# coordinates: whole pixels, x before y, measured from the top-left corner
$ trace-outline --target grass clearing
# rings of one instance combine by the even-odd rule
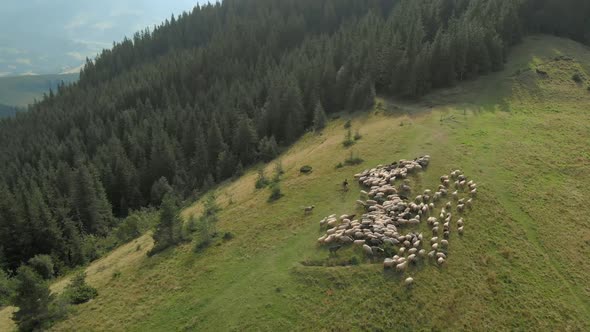
[[[416,103],[379,99],[380,109],[352,116],[352,127],[360,129],[364,137],[348,150],[342,146],[344,119],[332,121],[321,134],[308,134],[279,158],[285,172],[280,183],[284,198],[267,204],[270,188],[256,190],[257,168],[252,168],[241,178],[215,189],[220,210],[217,228],[220,233],[230,231],[235,237],[196,254],[189,243],[148,258],[145,254],[151,247],[151,238],[146,235],[89,266],[87,282],[99,290],[98,298],[75,308],[69,319],[54,326],[56,331],[85,330],[167,331],[174,330],[535,330],[590,330],[590,225],[587,218],[590,212],[585,188],[590,187],[590,157],[587,140],[590,132],[590,93],[570,78],[576,70],[588,77],[590,62],[588,49],[572,41],[537,35],[514,49],[504,71],[433,94]],[[473,210],[467,213],[464,237],[452,236],[447,264],[442,268],[422,263],[404,274],[417,280],[411,290],[404,287],[401,275],[384,271],[380,260],[373,264],[354,248],[339,249],[334,260],[361,259],[361,265],[341,267],[306,266],[300,262],[324,262],[329,255],[327,248],[318,248],[314,242],[322,233],[318,221],[328,214],[353,213],[359,189],[351,176],[362,169],[404,158],[413,158],[425,153],[433,156],[428,170],[412,178],[414,190],[437,187],[439,176],[459,167],[480,185]],[[337,169],[333,166],[349,157],[351,149],[358,152],[364,163]],[[202,213],[202,201],[183,211],[184,218]],[[543,66],[549,77],[543,78],[534,71],[535,66]],[[343,179],[351,181],[350,192],[340,191]],[[0,311],[0,327],[6,327],[6,309]],[[316,205],[312,215],[304,215],[303,206]],[[304,164],[314,167],[309,175],[299,173]],[[65,279],[53,285],[54,292],[64,288]],[[276,164],[268,163],[264,172],[271,175]],[[574,60],[554,61],[558,55],[571,56]]]

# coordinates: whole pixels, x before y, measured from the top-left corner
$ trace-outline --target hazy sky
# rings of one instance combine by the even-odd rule
[[[110,47],[113,41],[120,41],[125,36],[131,37],[134,32],[161,22],[172,15],[190,10],[199,3],[206,3],[210,0],[31,0],[1,0],[0,19],[0,76],[7,76],[29,74],[60,73],[80,66],[86,57],[93,57],[104,48]]]

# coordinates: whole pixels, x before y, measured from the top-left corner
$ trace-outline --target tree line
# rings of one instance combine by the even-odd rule
[[[96,238],[105,237],[130,213],[147,206],[158,207],[169,192],[188,199],[227,179],[240,174],[247,167],[258,162],[268,162],[308,130],[321,127],[332,113],[370,108],[377,93],[415,99],[436,88],[446,87],[502,68],[511,47],[528,32],[552,32],[587,41],[587,27],[580,30],[580,21],[569,16],[582,1],[526,0],[226,0],[219,4],[200,6],[114,45],[84,66],[79,82],[50,91],[44,98],[13,118],[0,121],[0,264],[5,271],[13,271],[39,253],[52,256],[58,271],[82,264],[95,257]],[[556,6],[563,10],[560,25],[551,21],[546,14]]]

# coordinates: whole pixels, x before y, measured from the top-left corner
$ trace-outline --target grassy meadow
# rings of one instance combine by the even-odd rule
[[[123,246],[88,267],[88,282],[98,288],[99,296],[91,302],[74,307],[68,319],[53,326],[56,331],[76,331],[367,330],[429,331],[436,330],[501,331],[506,330],[563,331],[589,331],[590,327],[590,206],[585,190],[590,187],[590,90],[590,49],[572,41],[537,35],[514,48],[504,71],[434,93],[414,103],[379,98],[375,110],[333,119],[321,134],[309,133],[279,158],[285,172],[280,185],[285,197],[268,204],[269,189],[255,190],[256,169],[251,169],[242,177],[214,190],[221,208],[217,230],[234,234],[233,240],[218,240],[203,252],[194,252],[194,243],[185,244],[148,258],[146,254],[152,244],[149,234]],[[318,221],[329,214],[362,213],[355,205],[360,187],[351,179],[356,172],[382,164],[426,154],[433,156],[427,170],[412,177],[414,191],[438,187],[438,177],[458,167],[478,183],[478,194],[473,209],[465,214],[465,236],[451,235],[448,262],[440,268],[428,260],[410,268],[404,275],[383,270],[382,260],[371,261],[356,248],[341,249],[334,258],[315,242],[322,233]],[[346,131],[343,126],[349,116],[363,138],[347,149],[342,146]],[[352,153],[365,160],[358,166],[335,167]],[[11,330],[9,308],[0,311],[0,330]],[[183,211],[183,217],[198,216],[202,209],[201,200]],[[298,172],[302,165],[312,165],[313,173],[304,176]],[[343,192],[339,186],[344,179],[351,181],[351,190]],[[66,277],[51,286],[57,293],[66,284]],[[410,289],[403,285],[404,277],[413,276],[415,283]],[[360,261],[359,265],[337,266],[353,257]],[[315,204],[314,213],[305,216],[302,207]],[[275,164],[266,165],[266,174],[271,177]],[[583,82],[572,81],[573,74],[579,73]],[[429,234],[426,224],[415,228]]]

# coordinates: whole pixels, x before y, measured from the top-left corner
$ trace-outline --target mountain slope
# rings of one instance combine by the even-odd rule
[[[99,298],[76,308],[69,319],[56,325],[54,330],[256,330],[393,329],[399,330],[442,329],[497,330],[520,329],[545,330],[586,330],[590,328],[590,291],[586,282],[590,273],[590,230],[586,216],[590,213],[584,193],[590,182],[590,158],[584,138],[588,133],[590,94],[587,90],[590,56],[585,47],[568,40],[537,35],[514,49],[504,71],[432,94],[418,104],[379,100],[384,109],[353,117],[352,125],[364,136],[351,149],[342,148],[344,118],[332,121],[322,135],[307,134],[280,158],[286,173],[281,183],[285,197],[273,204],[267,203],[269,190],[254,190],[255,170],[215,190],[222,209],[217,227],[220,232],[232,231],[236,238],[196,254],[191,243],[148,258],[145,254],[152,244],[148,234],[90,265],[88,281],[99,289]],[[362,169],[404,158],[410,158],[427,153],[433,157],[429,169],[412,180],[415,188],[436,187],[440,175],[459,167],[479,183],[480,191],[473,210],[466,214],[467,231],[462,238],[452,238],[448,264],[441,269],[429,263],[412,268],[405,274],[415,277],[417,283],[410,289],[403,287],[403,278],[395,273],[384,273],[379,261],[372,265],[353,249],[340,250],[333,261],[357,257],[364,261],[359,266],[335,267],[304,266],[301,262],[323,262],[330,254],[315,244],[321,233],[317,222],[326,215],[352,212],[359,188],[355,183],[346,194],[338,190],[340,182]],[[347,158],[351,150],[366,161],[361,165],[336,169],[335,165]],[[201,201],[182,213],[186,218],[201,211]],[[298,168],[307,163],[315,168],[311,175],[301,176]],[[313,215],[304,216],[301,206],[317,205]],[[586,80],[584,84],[575,83],[571,78],[576,71]],[[275,167],[269,163],[267,174]]]

